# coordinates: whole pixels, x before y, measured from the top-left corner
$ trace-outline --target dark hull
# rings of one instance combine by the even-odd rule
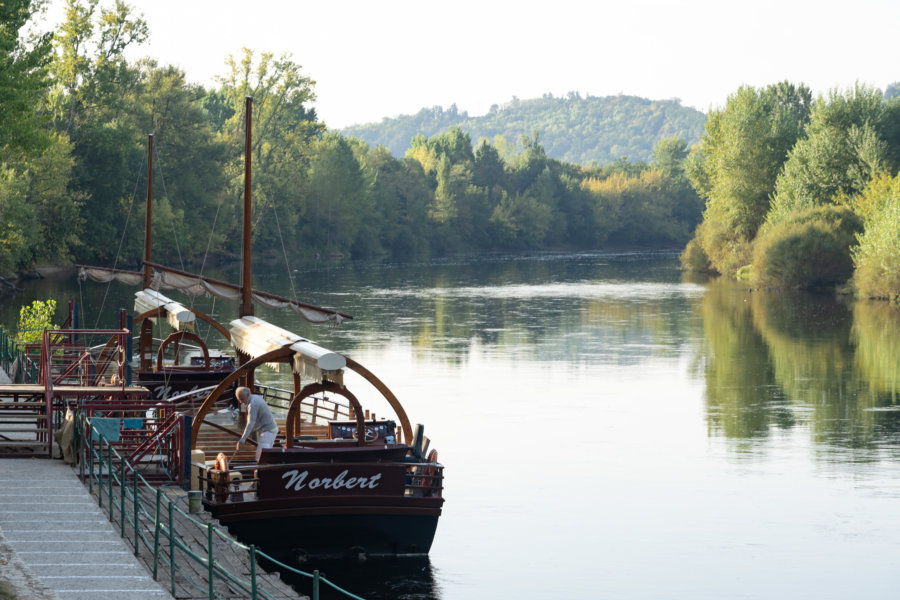
[[[207,504],[207,509],[243,543],[256,545],[269,554],[293,557],[333,558],[362,553],[368,556],[406,556],[427,555],[432,545],[443,501],[439,498],[406,499],[410,502],[382,499],[365,502],[352,498],[334,498],[327,502],[304,501],[290,506],[281,501],[254,501],[219,504]]]
[[[428,554],[436,531],[438,516],[369,514],[365,515],[335,515],[282,518],[267,518],[228,524],[229,531],[245,544],[253,544],[270,554],[292,557],[333,558],[362,553],[368,556],[419,556]]]

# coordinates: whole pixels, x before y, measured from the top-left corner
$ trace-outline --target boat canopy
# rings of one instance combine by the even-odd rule
[[[253,359],[280,348],[289,347],[294,352],[292,368],[296,374],[313,378],[319,381],[328,380],[342,385],[342,371],[346,366],[346,357],[318,345],[300,336],[254,316],[246,316],[230,322],[231,339],[236,348]],[[276,369],[278,365],[270,365]]]
[[[192,325],[195,320],[196,316],[193,312],[181,304],[164,296],[157,291],[149,288],[135,293],[135,299],[134,310],[139,314],[161,309],[166,311],[168,324],[174,329],[178,330]]]

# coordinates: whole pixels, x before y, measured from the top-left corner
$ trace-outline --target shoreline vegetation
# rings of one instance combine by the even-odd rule
[[[813,100],[807,87],[783,82],[763,88],[743,87],[729,97],[725,107],[711,112],[702,141],[690,151],[686,171],[693,186],[706,202],[703,219],[681,257],[686,270],[713,272],[757,285],[809,289],[852,289],[858,297],[900,301],[900,122],[900,97],[895,83],[885,93],[858,83],[848,90],[834,90]]]
[[[806,288],[851,284],[861,296],[897,299],[900,294],[900,181],[900,99],[863,86],[813,100],[808,89],[785,82],[763,88],[742,87],[708,117],[703,137],[691,148],[683,137],[657,137],[650,161],[622,157],[602,165],[572,163],[548,155],[537,129],[517,140],[473,138],[458,125],[429,136],[414,135],[403,156],[329,129],[314,113],[315,83],[291,57],[244,50],[227,58],[217,87],[208,89],[188,81],[180,69],[148,59],[128,60],[151,33],[135,7],[114,0],[68,0],[64,22],[52,33],[36,29],[34,17],[46,7],[33,0],[13,0],[0,7],[6,26],[0,36],[11,60],[0,76],[0,193],[0,273],[28,273],[41,264],[138,264],[142,255],[147,182],[146,157],[147,135],[154,134],[153,207],[154,259],[175,264],[239,254],[244,96],[254,96],[253,244],[260,253],[302,259],[330,257],[411,259],[462,253],[531,251],[554,249],[593,250],[619,247],[682,248],[685,270],[707,271],[769,285]],[[505,111],[599,100],[575,97],[516,102],[491,112],[491,125],[501,131]],[[614,104],[620,112],[632,104],[662,107],[621,97]],[[578,123],[572,131],[596,131]]]

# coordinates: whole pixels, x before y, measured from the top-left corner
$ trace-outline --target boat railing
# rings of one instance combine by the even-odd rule
[[[305,422],[320,425],[324,425],[333,420],[344,420],[352,418],[351,406],[347,403],[320,396],[311,396],[301,401],[300,414]],[[294,394],[290,391],[272,386],[258,385],[258,392],[266,400],[267,404],[281,414],[286,414]]]
[[[188,502],[188,513],[182,507],[187,499],[182,490],[152,486],[136,466],[100,432],[92,442],[95,431],[85,411],[79,411],[74,417],[74,445],[78,457],[78,474],[109,519],[118,526],[120,536],[130,544],[136,557],[143,557],[155,581],[162,581],[174,597],[184,597],[184,592],[189,590],[191,597],[219,598],[226,587],[233,598],[236,594],[254,600],[274,600],[282,596],[277,590],[267,587],[266,580],[258,575],[260,559],[310,580],[312,600],[320,600],[320,587],[327,586],[354,600],[363,599],[325,579],[317,570],[309,573],[285,564],[251,546],[243,545],[230,536],[227,531],[211,522],[201,522],[190,515],[191,508]],[[216,548],[221,541],[247,553],[250,574],[230,572],[225,565],[234,563],[217,560]],[[207,540],[202,555],[192,540]]]

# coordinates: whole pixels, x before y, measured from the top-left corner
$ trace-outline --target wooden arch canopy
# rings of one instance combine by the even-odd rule
[[[376,376],[370,371],[354,360],[344,354],[346,361],[347,367],[357,373],[372,384],[384,397],[394,411],[400,423],[403,433],[403,438],[407,443],[411,443],[413,436],[411,425],[408,417],[399,401],[390,389]]]
[[[168,335],[160,345],[157,352],[157,358],[156,367],[158,371],[163,370],[163,359],[165,350],[169,345],[174,343],[174,354],[176,357],[176,362],[181,341],[186,338],[199,346],[202,351],[204,362],[204,368],[209,370],[210,364],[210,360],[208,348],[202,339],[194,333],[186,331],[178,331]]]
[[[221,381],[216,388],[212,390],[203,402],[194,418],[192,425],[191,440],[192,447],[196,446],[199,431],[205,417],[221,396],[227,390],[244,375],[262,364],[276,362],[292,363],[294,353],[288,345],[255,358],[241,365]],[[408,416],[399,401],[393,393],[377,376],[354,360],[344,355],[348,368],[357,373],[372,384],[388,402],[398,418],[405,442],[409,443],[413,440],[412,430]],[[289,409],[289,415],[296,402],[298,414],[301,400],[320,391],[329,391],[346,397],[355,410],[357,421],[359,439],[365,440],[364,414],[357,399],[349,391],[330,382],[307,385],[298,392],[295,388],[295,396]],[[293,432],[292,426],[286,425],[286,431]],[[295,377],[295,386],[299,378]],[[362,426],[361,434],[358,429]],[[293,436],[287,436],[290,440]]]
[[[294,353],[289,346],[285,346],[252,359],[240,366],[222,380],[209,394],[204,400],[193,419],[191,435],[191,448],[196,447],[198,434],[205,417],[218,400],[221,395],[243,376],[261,364],[276,362],[291,362]]]
[[[357,446],[364,446],[366,437],[365,417],[361,405],[356,397],[345,388],[339,386],[332,382],[327,381],[320,383],[316,382],[304,386],[300,392],[295,394],[290,404],[286,418],[286,438],[285,443],[287,448],[292,448],[294,435],[299,427],[299,415],[302,401],[306,398],[320,392],[330,392],[347,398],[354,410],[357,427]]]

